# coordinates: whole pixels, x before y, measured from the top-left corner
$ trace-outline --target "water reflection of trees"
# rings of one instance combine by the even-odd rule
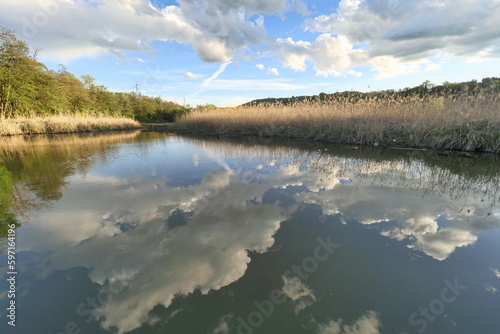
[[[265,165],[296,165],[322,175],[325,180],[339,179],[373,185],[424,190],[424,195],[430,193],[446,195],[453,201],[461,201],[464,208],[470,198],[480,199],[488,210],[488,216],[499,200],[498,196],[500,187],[500,168],[498,155],[479,154],[473,158],[465,157],[457,152],[444,155],[436,151],[400,150],[378,147],[351,147],[344,145],[333,145],[311,142],[250,138],[239,139],[231,138],[216,139],[208,137],[192,137],[188,139],[194,146],[199,146],[215,155],[219,154],[228,157],[239,157],[248,161],[253,160]]]
[[[17,224],[14,213],[12,209],[12,205],[14,197],[14,190],[11,173],[3,166],[0,166],[0,238],[3,238],[7,236],[9,227],[7,227],[11,224]]]
[[[62,198],[62,189],[66,186],[68,177],[77,173],[85,175],[95,161],[105,162],[111,152],[117,149],[119,143],[134,141],[147,141],[164,138],[165,134],[153,133],[142,133],[138,131],[103,134],[89,134],[24,137],[20,136],[3,138],[0,144],[0,237],[6,237],[8,223],[18,223],[18,219],[27,221],[30,210],[42,207],[53,201]]]

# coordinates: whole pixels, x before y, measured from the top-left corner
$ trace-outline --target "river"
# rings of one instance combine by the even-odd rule
[[[453,153],[446,156],[437,151],[417,151],[269,139],[200,137],[138,131],[114,134],[1,138],[0,147],[1,250],[0,261],[0,332],[25,334],[184,333],[196,334],[313,333],[324,334],[497,333],[500,326],[500,165],[498,156],[482,154],[472,158]],[[9,242],[15,265],[9,269]]]

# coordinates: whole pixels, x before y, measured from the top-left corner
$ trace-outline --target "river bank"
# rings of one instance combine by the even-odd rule
[[[411,148],[500,153],[500,96],[496,94],[479,94],[472,96],[463,94],[459,96],[432,96],[400,98],[378,98],[358,100],[352,100],[348,98],[328,101],[308,101],[290,104],[274,104],[236,107],[188,113],[179,119],[173,128],[178,132],[186,132],[210,134],[220,136],[252,136],[306,139],[310,140],[357,145],[394,146]]]
[[[20,117],[0,119],[0,136],[44,134],[70,133],[108,131],[117,130],[138,129],[142,127],[140,123],[132,119],[123,117],[99,116],[64,115],[54,115],[56,116],[38,117]]]

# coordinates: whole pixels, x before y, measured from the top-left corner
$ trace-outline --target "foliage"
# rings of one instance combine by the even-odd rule
[[[376,98],[396,98],[419,97],[427,97],[431,96],[440,97],[445,96],[450,97],[454,95],[462,95],[466,93],[471,96],[488,91],[494,93],[500,93],[500,78],[494,77],[489,78],[485,78],[480,82],[472,80],[468,82],[454,83],[446,82],[441,85],[436,85],[427,80],[420,85],[412,88],[408,87],[397,91],[393,90],[386,90],[367,92],[350,91],[338,92],[332,94],[328,94],[323,92],[317,95],[309,96],[296,96],[280,98],[268,98],[253,100],[242,106],[249,106],[263,104],[271,105],[277,103],[288,105],[301,102],[314,101],[329,101],[342,100],[346,98],[353,100],[364,100]]]
[[[163,100],[159,97],[152,97],[143,95],[139,92],[123,93],[112,93],[105,86],[97,84],[95,79],[89,75],[83,75],[81,80],[74,76],[63,65],[56,71],[47,69],[45,65],[37,61],[36,56],[37,51],[32,51],[25,41],[17,39],[13,31],[6,28],[0,27],[0,118],[9,118],[27,116],[44,116],[64,113],[94,115],[109,115],[130,117],[145,122],[164,121],[171,122],[188,110],[175,103]]]

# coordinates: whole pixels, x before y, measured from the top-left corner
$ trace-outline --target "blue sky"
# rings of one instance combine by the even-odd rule
[[[326,1],[291,0],[66,0],[1,0],[0,5],[0,24],[14,30],[19,37],[42,49],[38,59],[55,70],[61,63],[75,75],[89,74],[112,91],[133,91],[137,87],[145,94],[192,105],[209,103],[221,106],[234,106],[257,98],[305,95],[350,90],[365,91],[383,89],[396,89],[418,85],[427,80],[437,84],[447,81],[455,82],[500,75],[500,0],[358,0]]]

